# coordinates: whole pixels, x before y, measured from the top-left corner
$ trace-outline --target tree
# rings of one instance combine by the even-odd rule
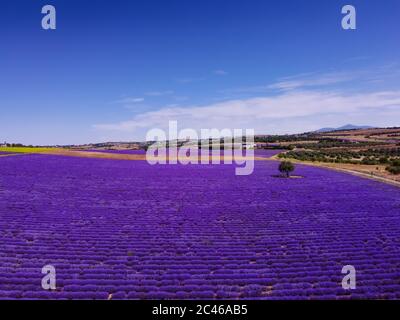
[[[395,175],[396,175],[400,174],[400,166],[390,166],[386,167],[386,170],[391,173]]]
[[[288,177],[290,176],[290,172],[294,171],[295,168],[292,162],[288,161],[282,161],[279,166],[279,171],[286,174],[286,177]]]

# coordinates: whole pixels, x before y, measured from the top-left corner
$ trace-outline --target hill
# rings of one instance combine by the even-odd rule
[[[327,132],[339,131],[348,130],[352,130],[367,129],[371,129],[374,127],[370,126],[360,126],[349,124],[336,128],[322,128],[318,130],[314,131],[318,133]]]

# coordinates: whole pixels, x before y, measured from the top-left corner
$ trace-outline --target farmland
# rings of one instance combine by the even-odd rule
[[[55,148],[34,147],[0,147],[0,153],[43,153],[51,151],[57,149]]]
[[[276,179],[278,161],[256,161],[254,174],[247,176],[235,176],[232,165],[185,165],[151,166],[144,161],[119,161],[66,155],[25,154],[0,158],[0,298],[103,299],[359,299],[400,299],[400,188],[347,174],[312,166],[296,165],[296,173],[301,179]],[[41,268],[49,263],[57,269],[57,289],[49,292],[41,288]],[[345,291],[341,286],[343,265],[354,265],[357,271],[357,289]],[[275,155],[276,151],[264,150],[265,157]]]
[[[279,147],[287,150],[274,158],[287,159],[301,163],[331,168],[358,174],[374,179],[400,185],[400,141],[398,137],[400,130],[399,128],[383,128],[379,129],[370,129],[348,130],[318,133],[314,132],[297,135],[275,136],[258,137],[259,141],[273,142],[275,146]]]

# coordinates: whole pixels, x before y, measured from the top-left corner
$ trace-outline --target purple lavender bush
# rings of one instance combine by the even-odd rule
[[[234,176],[234,165],[161,165],[151,166],[144,161],[123,161],[43,155],[0,157],[0,299],[360,299],[400,299],[400,188],[325,169],[298,165],[295,170],[304,179],[276,179],[272,177],[277,171],[279,162],[258,161],[251,176]],[[344,290],[341,285],[342,277],[341,270],[344,265],[354,265],[357,271],[357,286],[355,290]],[[43,290],[41,268],[49,264],[56,268],[56,290]]]

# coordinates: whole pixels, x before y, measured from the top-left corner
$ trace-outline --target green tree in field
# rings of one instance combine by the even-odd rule
[[[285,177],[289,177],[291,172],[293,172],[295,168],[292,162],[288,161],[282,161],[279,166],[279,170],[280,172],[285,174],[287,176]]]

